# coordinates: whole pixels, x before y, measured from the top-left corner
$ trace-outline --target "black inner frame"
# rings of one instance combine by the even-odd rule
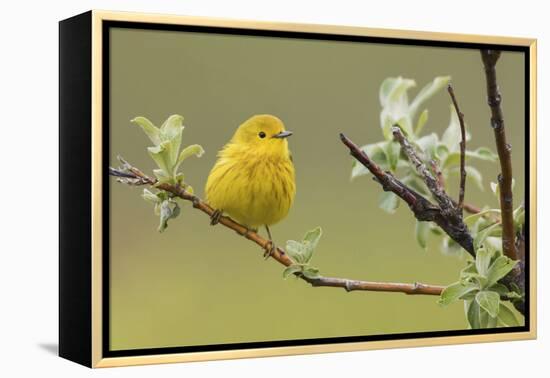
[[[102,66],[103,70],[102,103],[103,151],[102,162],[104,175],[103,180],[103,220],[102,224],[104,237],[102,241],[103,256],[102,277],[103,286],[102,293],[102,353],[103,357],[118,357],[229,350],[312,345],[317,344],[331,344],[372,341],[431,338],[438,337],[526,332],[530,330],[530,239],[530,135],[530,60],[529,47],[492,44],[468,43],[362,36],[301,32],[256,30],[235,28],[161,24],[137,22],[113,21],[102,21],[103,45]],[[110,229],[110,201],[109,194],[111,181],[107,175],[110,155],[110,142],[109,138],[110,120],[110,28],[121,28],[205,33],[237,35],[339,41],[363,43],[371,43],[473,49],[493,49],[507,51],[523,52],[525,61],[524,69],[525,81],[525,174],[525,207],[527,215],[525,222],[526,237],[525,276],[526,281],[525,286],[526,293],[525,306],[525,325],[521,327],[514,327],[472,330],[453,330],[407,333],[322,338],[298,340],[277,340],[271,341],[155,348],[120,350],[110,350],[110,256],[109,251]]]

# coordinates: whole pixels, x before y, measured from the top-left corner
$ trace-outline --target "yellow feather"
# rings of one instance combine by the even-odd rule
[[[253,229],[257,229],[261,225],[272,225],[286,217],[293,202],[296,190],[295,181],[295,172],[286,137],[291,134],[285,130],[284,125],[278,118],[270,115],[257,115],[252,117],[239,126],[232,139],[218,154],[218,160],[212,169],[208,178],[205,190],[207,202],[214,208],[222,211],[236,221]]]

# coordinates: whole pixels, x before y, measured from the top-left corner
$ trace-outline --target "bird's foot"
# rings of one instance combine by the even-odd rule
[[[273,242],[273,241],[269,240],[264,249],[265,251],[263,255],[264,259],[266,259],[266,260],[273,255],[277,248]]]
[[[217,209],[214,211],[210,217],[210,225],[214,226],[214,225],[218,224],[220,219],[222,215],[222,211]]]

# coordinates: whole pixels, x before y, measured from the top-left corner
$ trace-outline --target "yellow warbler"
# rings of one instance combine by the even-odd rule
[[[291,131],[286,131],[283,122],[277,117],[270,115],[255,115],[240,125],[230,141],[218,154],[218,160],[210,172],[205,189],[207,202],[216,210],[212,217],[212,224],[217,223],[222,213],[226,213],[233,219],[251,229],[257,230],[259,226],[265,225],[271,243],[266,250],[266,256],[270,255],[275,247],[272,240],[269,226],[285,218],[293,202],[296,190],[295,181],[295,172],[286,137],[292,135]]]

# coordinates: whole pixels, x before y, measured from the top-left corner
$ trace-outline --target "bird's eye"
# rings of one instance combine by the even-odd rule
[[[265,132],[261,131],[262,132],[258,132],[260,133],[258,134],[260,138],[265,138],[266,136]]]

